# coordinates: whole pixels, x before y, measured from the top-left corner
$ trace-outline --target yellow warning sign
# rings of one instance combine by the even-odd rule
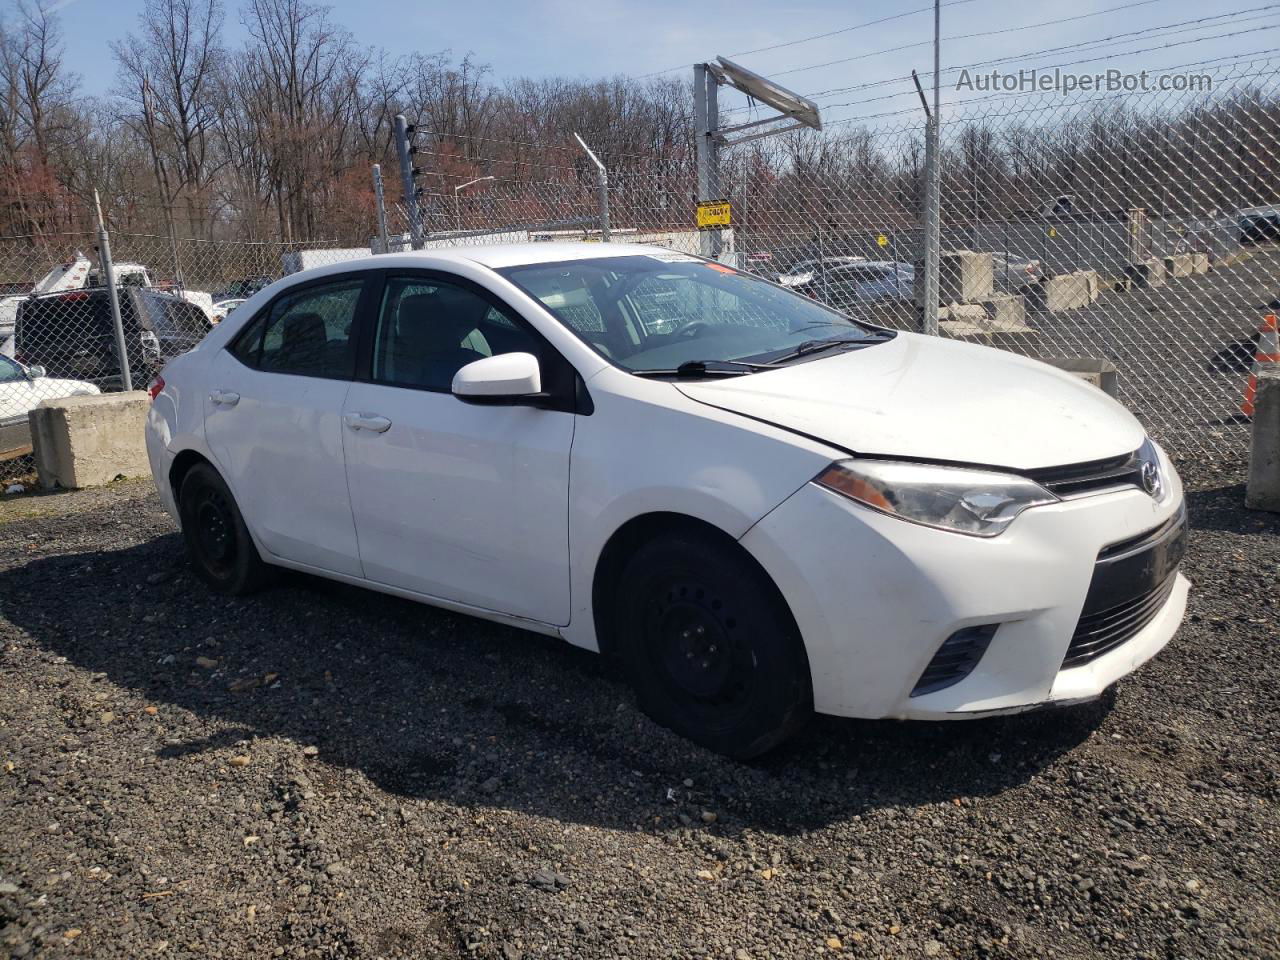
[[[696,224],[699,229],[716,229],[729,226],[731,222],[731,204],[727,201],[705,201],[697,203],[696,212]]]
[[[1055,227],[1049,227],[1047,234],[1048,237],[1053,238],[1057,236],[1057,232]]]
[[[889,242],[887,236],[883,234],[878,234],[876,242],[880,247],[884,247],[888,246]]]

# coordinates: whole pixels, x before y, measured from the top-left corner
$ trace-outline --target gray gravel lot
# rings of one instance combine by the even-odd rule
[[[1280,814],[1279,517],[1245,512],[1240,475],[1198,467],[1190,500],[1194,528],[1186,569],[1195,584],[1188,621],[1172,647],[1100,703],[1075,710],[944,725],[819,720],[785,749],[749,766],[706,753],[647,721],[610,664],[557,642],[302,576],[246,601],[213,597],[188,573],[177,536],[147,484],[0,502],[0,957],[726,957],[1280,957]]]

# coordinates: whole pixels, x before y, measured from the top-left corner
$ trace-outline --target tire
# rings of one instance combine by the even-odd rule
[[[800,729],[812,714],[812,690],[808,664],[798,630],[776,587],[738,546],[718,543],[710,537],[681,534],[656,539],[639,548],[623,569],[615,592],[614,627],[617,649],[634,686],[642,709],[657,722],[716,752],[745,760],[766,752]]]
[[[215,469],[206,462],[192,467],[183,479],[179,499],[179,510],[183,535],[191,562],[198,576],[219,593],[236,596],[252,593],[264,586],[273,578],[273,568],[263,562],[254,544],[229,488]]]

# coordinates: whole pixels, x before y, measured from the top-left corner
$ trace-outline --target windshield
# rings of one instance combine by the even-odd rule
[[[17,382],[24,381],[27,377],[25,370],[14,361],[4,356],[0,356],[0,383]]]
[[[674,370],[683,364],[737,362],[767,363],[807,356],[813,350],[796,350],[815,341],[862,341],[884,336],[884,332],[863,326],[812,300],[726,266],[686,255],[655,249],[653,254],[610,257],[508,267],[497,271],[544,306],[560,321],[607,359],[633,372]]]

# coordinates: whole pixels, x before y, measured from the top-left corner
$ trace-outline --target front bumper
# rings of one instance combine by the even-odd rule
[[[1167,459],[1163,465],[1169,488],[1160,502],[1136,488],[1084,497],[1026,511],[1000,536],[984,539],[924,527],[878,513],[809,483],[749,530],[741,542],[764,565],[787,600],[805,642],[813,681],[815,709],[826,714],[871,718],[951,719],[1012,712],[1091,699],[1154,655],[1172,638],[1184,614],[1189,582],[1179,573],[1152,619],[1128,639],[1081,665],[1063,669],[1063,662],[1085,605],[1099,554],[1106,546],[1143,534],[1172,520],[1183,505],[1182,486]],[[956,684],[912,698],[911,691],[945,639],[964,627],[1000,623],[977,667]]]

